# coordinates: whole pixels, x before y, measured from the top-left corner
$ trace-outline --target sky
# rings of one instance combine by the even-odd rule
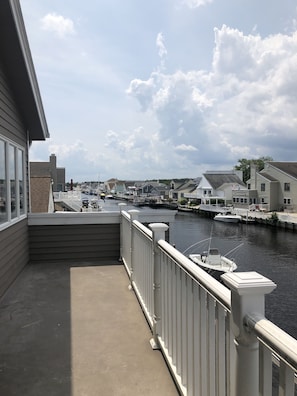
[[[253,159],[268,156],[277,161],[297,161],[297,10],[295,0],[125,0],[91,0],[84,2],[77,0],[20,0],[30,46],[50,135],[45,142],[34,142],[30,149],[30,161],[49,161],[50,154],[56,154],[58,167],[66,167],[66,181],[104,181],[109,179],[134,180],[198,177],[208,170],[231,170],[241,158]]]

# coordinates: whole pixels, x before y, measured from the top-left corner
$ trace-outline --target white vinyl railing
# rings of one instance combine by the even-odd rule
[[[204,272],[181,253],[165,241],[165,232],[169,226],[162,223],[153,223],[147,228],[137,220],[137,210],[121,213],[121,251],[122,259],[129,275],[132,287],[136,294],[151,327],[153,336],[151,342],[152,347],[161,349],[181,394],[197,396],[296,396],[297,350],[297,341],[267,320],[264,312],[265,294],[269,293],[277,286],[268,279],[254,272],[226,274],[222,277],[228,288]]]

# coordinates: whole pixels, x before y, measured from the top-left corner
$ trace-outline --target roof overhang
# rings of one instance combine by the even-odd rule
[[[26,33],[19,0],[0,0],[0,60],[8,78],[10,86],[14,94],[14,98],[21,114],[24,124],[29,134],[30,141],[35,140],[44,140],[49,137],[48,129],[41,98],[32,58]]]

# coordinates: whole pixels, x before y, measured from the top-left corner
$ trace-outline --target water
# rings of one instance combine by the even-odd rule
[[[211,245],[218,248],[224,256],[234,248],[244,243],[228,257],[234,258],[238,266],[237,271],[257,271],[277,284],[277,288],[270,294],[266,296],[266,317],[297,340],[297,234],[287,230],[267,227],[255,224],[226,224],[190,213],[178,212],[174,223],[170,224],[170,243],[175,245],[177,249],[183,252],[187,250],[185,255],[196,252],[198,253],[208,248],[209,241],[197,244],[200,241],[207,239],[212,235]],[[108,200],[100,202],[104,210],[118,210],[119,201]],[[127,205],[124,210],[137,208]],[[192,244],[196,244],[192,249],[188,249]]]
[[[277,287],[272,293],[266,296],[266,317],[293,337],[297,339],[297,234],[289,231],[252,224],[226,224],[219,222],[190,213],[179,212],[174,223],[170,226],[170,243],[175,244],[176,248],[183,252],[187,250],[185,255],[195,252],[199,253],[207,248],[209,241],[197,245],[188,250],[189,246],[212,236],[211,245],[218,248],[223,255],[243,243],[240,247],[231,254],[229,258],[234,258],[238,266],[237,271],[256,271],[276,283]]]

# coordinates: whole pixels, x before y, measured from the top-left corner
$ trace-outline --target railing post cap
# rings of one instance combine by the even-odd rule
[[[137,213],[139,213],[139,210],[133,209],[132,209],[127,212],[131,214],[132,212],[132,214]]]
[[[117,204],[119,205],[117,206],[121,206],[119,207],[123,206],[127,206],[127,204],[122,202]]]
[[[169,227],[167,224],[163,223],[150,223],[149,226],[152,230],[153,231],[167,231]]]
[[[226,273],[221,276],[224,282],[232,291],[241,296],[246,295],[263,295],[271,293],[276,287],[276,284],[269,279],[254,271],[249,272],[242,272]]]

